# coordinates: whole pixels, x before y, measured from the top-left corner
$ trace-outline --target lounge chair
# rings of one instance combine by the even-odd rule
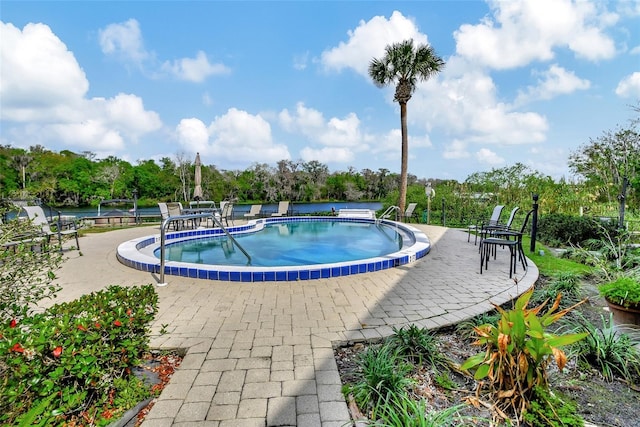
[[[183,208],[181,202],[170,202],[166,204],[168,212],[169,217],[174,217],[183,215]],[[173,227],[177,231],[185,227],[186,221],[182,220],[176,220],[172,221]]]
[[[167,205],[167,203],[161,202],[159,202],[158,205],[160,210],[161,216],[161,221],[163,221],[167,219],[170,215],[169,216],[169,211]]]
[[[229,220],[231,220],[232,225],[234,225],[233,218],[233,203],[231,202],[224,202],[220,216],[221,216],[221,220],[224,220],[226,225],[228,226],[229,224]]]
[[[488,226],[496,225],[499,223],[499,219],[503,209],[504,209],[504,205],[498,205],[494,207],[491,217],[488,221],[482,221],[479,223],[472,224],[468,226],[468,243],[470,240],[471,231],[475,231],[475,238],[474,245],[477,245],[477,241],[479,232],[481,231],[483,227]]]
[[[493,255],[494,259],[496,258],[497,246],[508,247],[510,252],[510,266],[509,277],[511,278],[516,272],[517,262],[519,258],[525,271],[528,266],[522,245],[522,240],[525,233],[528,222],[533,210],[530,210],[526,215],[520,230],[507,229],[497,230],[489,237],[481,239],[480,246],[480,274],[482,274],[483,268],[487,269],[490,256]]]
[[[409,203],[409,204],[403,216],[403,220],[405,221],[409,221],[410,223],[411,218],[415,216],[414,212],[417,205],[417,203]]]
[[[246,218],[254,218],[260,215],[261,209],[262,209],[262,205],[260,204],[256,204],[258,205],[252,205],[249,212],[244,214],[245,219]]]
[[[41,206],[25,206],[21,208],[24,210],[32,224],[40,227],[44,236],[50,241],[51,236],[57,236],[60,244],[60,248],[62,248],[62,237],[72,235],[75,237],[77,250],[80,250],[79,243],[77,226],[75,221],[72,221],[67,224],[70,227],[66,229],[62,229],[62,223],[59,217],[57,223],[57,230],[53,231],[50,226],[49,221]]]
[[[272,217],[277,217],[286,216],[288,212],[289,206],[289,201],[280,201],[278,207],[278,211],[274,213],[271,214]]]

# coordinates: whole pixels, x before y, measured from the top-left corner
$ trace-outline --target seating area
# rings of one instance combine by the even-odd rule
[[[530,217],[534,211],[532,210],[528,211],[519,229],[513,229],[512,224],[519,208],[515,207],[512,211],[510,216],[506,223],[501,224],[499,223],[484,227],[479,234],[480,238],[479,250],[480,256],[480,274],[488,268],[490,258],[496,259],[498,255],[498,249],[502,249],[507,248],[509,252],[509,277],[512,278],[517,272],[517,265],[519,260],[522,266],[525,271],[528,267],[522,244],[523,237],[526,233]]]
[[[470,239],[472,232],[475,236],[474,244],[478,245],[477,244],[479,234],[483,228],[493,226],[499,224],[499,220],[502,212],[504,208],[504,205],[498,205],[494,207],[491,217],[487,220],[482,219],[471,224],[467,227],[468,231],[468,243]]]
[[[62,240],[64,236],[71,236],[75,237],[77,251],[80,249],[77,224],[75,219],[64,219],[59,216],[56,218],[48,218],[41,206],[23,206],[22,209],[27,215],[32,224],[39,227],[43,236],[47,241],[48,244],[52,236],[57,236],[61,248],[62,246]],[[51,224],[55,224],[55,230],[51,229]]]

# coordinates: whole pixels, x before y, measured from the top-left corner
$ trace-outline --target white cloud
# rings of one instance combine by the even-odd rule
[[[2,101],[0,112],[0,119],[22,122],[42,120],[71,120],[78,115],[79,103],[88,90],[89,86],[86,76],[73,55],[59,38],[54,35],[49,27],[43,24],[27,24],[22,31],[11,24],[0,23],[0,61],[2,69],[2,77],[0,81],[0,97]]]
[[[296,55],[295,55],[293,59],[293,65],[294,69],[299,70],[305,70],[309,61],[309,57],[310,55],[309,51],[307,51],[302,54]]]
[[[355,153],[347,147],[324,147],[319,149],[315,149],[310,147],[305,147],[300,152],[301,158],[306,162],[314,160],[324,163],[343,163],[345,164],[353,161],[355,157]]]
[[[156,68],[160,64],[156,62],[154,53],[146,50],[141,30],[138,21],[130,18],[127,22],[109,24],[103,29],[99,31],[99,39],[102,52],[128,64],[135,64],[140,70]],[[165,73],[180,80],[198,83],[202,82],[212,75],[228,74],[231,70],[222,63],[210,63],[205,52],[200,50],[196,54],[195,58],[182,58],[171,61],[165,61],[155,70],[150,71],[152,76],[158,77]]]
[[[621,80],[616,88],[615,93],[619,96],[623,98],[640,98],[640,72],[634,72]]]
[[[162,69],[181,80],[189,81],[197,83],[203,82],[207,78],[212,75],[228,74],[231,70],[223,64],[211,64],[203,51],[199,51],[195,58],[184,58],[176,60],[171,63],[167,61],[162,65]]]
[[[553,98],[558,95],[563,95],[572,93],[577,90],[584,90],[589,89],[591,85],[588,80],[578,78],[574,73],[554,64],[545,72],[536,73],[539,77],[537,86],[529,86],[525,92],[521,91],[515,101],[516,106],[535,100],[548,100]]]
[[[598,11],[598,3],[585,1],[575,2],[568,0],[539,0],[505,1],[492,0],[490,4],[494,17],[487,17],[478,25],[464,24],[454,34],[457,44],[456,48],[457,54],[475,63],[497,69],[505,69],[523,66],[533,61],[548,61],[554,58],[554,48],[568,48],[578,56],[593,61],[611,58],[615,53],[615,46],[613,40],[603,30],[617,21],[617,15]]]
[[[494,152],[486,148],[482,148],[474,154],[478,162],[491,166],[496,166],[504,164],[505,162],[504,158],[500,157]]]
[[[355,113],[349,113],[345,118],[341,119],[334,117],[326,121],[321,112],[314,109],[305,107],[303,103],[296,104],[296,111],[292,114],[286,109],[282,110],[278,116],[279,124],[287,131],[293,133],[300,133],[306,137],[311,141],[325,146],[340,147],[359,147],[369,138],[361,132],[360,121]]]
[[[443,152],[443,158],[448,159],[462,159],[467,158],[471,155],[467,150],[466,144],[463,142],[458,140],[454,140],[451,144],[446,145]]]
[[[411,38],[418,44],[427,44],[427,37],[419,31],[414,21],[404,16],[399,11],[394,11],[388,20],[383,16],[376,16],[366,22],[361,20],[357,29],[348,32],[349,38],[347,42],[340,42],[338,46],[324,51],[321,55],[321,62],[325,69],[339,71],[345,68],[351,68],[368,79],[368,67],[372,58],[383,56],[387,45]]]
[[[85,98],[90,83],[73,55],[48,26],[41,24],[27,24],[22,31],[9,24],[1,24],[1,42],[2,78],[0,82],[0,98],[3,98],[0,119],[15,122],[17,126],[9,126],[11,135],[17,142],[28,141],[32,145],[36,144],[47,145],[55,144],[72,149],[114,154],[125,148],[127,142],[136,142],[139,137],[160,128],[162,123],[157,113],[145,110],[141,98],[131,94],[119,94],[112,98]]]
[[[546,119],[537,113],[516,111],[513,107],[497,100],[497,89],[492,79],[482,71],[463,65],[463,60],[456,57],[453,61],[453,67],[445,69],[439,81],[432,80],[420,84],[408,106],[408,118],[411,123],[423,127],[428,131],[436,127],[452,137],[466,143],[499,144],[511,145],[537,143],[545,140],[548,127]]]
[[[245,167],[249,164],[256,162],[265,163],[274,163],[283,159],[290,159],[290,155],[286,146],[279,144],[273,144],[270,124],[259,115],[254,115],[231,107],[225,115],[216,117],[207,128],[201,120],[193,118],[182,120],[176,129],[178,141],[183,148],[191,153],[200,152],[204,162],[209,162],[220,165],[222,169],[231,169],[235,167]]]
[[[135,64],[141,68],[143,62],[154,56],[146,51],[138,21],[130,18],[127,22],[110,24],[99,32],[99,39],[102,52],[107,55],[113,56],[121,60]]]

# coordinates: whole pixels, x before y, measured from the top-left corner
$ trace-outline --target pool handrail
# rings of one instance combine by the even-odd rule
[[[387,219],[390,217],[392,212],[395,211],[396,215],[395,216],[396,222],[397,220],[399,212],[400,214],[400,209],[398,206],[392,205],[387,208],[380,217],[376,219],[376,223],[379,224],[382,220]]]
[[[214,224],[218,225],[227,236],[241,251],[248,259],[248,265],[251,265],[251,257],[247,252],[228,231],[223,225],[219,218],[218,218],[212,213],[199,213],[197,214],[192,214],[171,216],[164,220],[161,225],[160,246],[160,281],[157,286],[164,286],[167,284],[164,280],[165,272],[165,251],[166,231],[170,223],[176,221],[181,221],[199,218],[211,218]]]

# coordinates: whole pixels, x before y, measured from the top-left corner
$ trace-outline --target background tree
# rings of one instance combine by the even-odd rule
[[[376,86],[381,87],[397,82],[394,99],[400,106],[402,147],[401,164],[399,205],[401,212],[405,211],[407,188],[408,154],[407,111],[407,104],[416,88],[417,81],[426,80],[438,73],[444,68],[445,63],[435,52],[431,46],[421,44],[415,47],[412,39],[404,41],[387,46],[385,56],[379,59],[373,59],[369,66],[369,74]]]

